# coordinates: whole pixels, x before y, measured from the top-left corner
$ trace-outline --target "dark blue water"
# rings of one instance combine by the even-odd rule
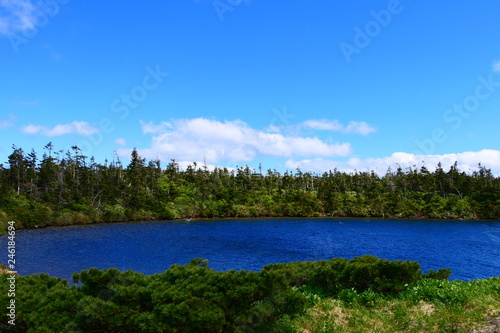
[[[215,220],[184,222],[153,222],[108,224],[21,231],[17,231],[17,271],[22,275],[45,272],[51,275],[70,279],[71,273],[92,267],[103,268],[115,267],[121,270],[131,269],[148,274],[158,273],[168,269],[171,264],[187,264],[190,259],[199,257],[209,259],[209,267],[218,270],[242,269],[259,270],[266,264],[282,262],[322,260],[334,257],[351,258],[367,254],[391,260],[407,260],[418,261],[425,272],[443,267],[452,269],[452,279],[467,280],[500,276],[500,222],[460,221],[334,219],[246,219],[242,220]],[[1,236],[0,263],[7,264],[6,236]]]

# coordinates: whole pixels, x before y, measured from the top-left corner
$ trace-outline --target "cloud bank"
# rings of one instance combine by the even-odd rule
[[[438,155],[420,155],[402,152],[395,152],[389,156],[377,158],[363,158],[354,157],[351,144],[347,142],[338,143],[312,136],[304,136],[296,131],[290,131],[292,134],[254,129],[242,121],[219,121],[202,118],[182,119],[159,123],[141,122],[142,132],[152,137],[150,147],[139,150],[140,155],[149,159],[158,158],[163,161],[174,159],[182,164],[205,161],[211,165],[226,163],[243,163],[252,164],[266,158],[274,158],[281,167],[292,171],[298,167],[302,170],[321,173],[336,169],[343,172],[374,171],[383,176],[390,167],[393,171],[400,167],[404,169],[425,166],[432,172],[439,162],[446,171],[456,160],[459,168],[468,173],[477,169],[478,162],[496,172],[500,171],[500,150],[485,149],[480,151]],[[346,125],[342,125],[337,120],[309,120],[292,127],[320,131],[329,131],[367,135],[376,130],[365,122],[350,122]],[[131,149],[122,147],[117,150],[119,156],[129,157]]]
[[[141,122],[143,134],[153,134],[151,148],[140,150],[141,155],[150,158],[158,157],[163,160],[175,159],[182,161],[201,161],[205,160],[210,163],[231,162],[250,162],[258,156],[281,157],[289,158],[296,157],[327,157],[348,156],[353,152],[350,143],[330,143],[315,137],[294,136],[263,131],[252,128],[242,121],[227,121],[223,122],[202,118],[175,120],[158,124]],[[119,150],[119,154],[128,154],[129,150]]]
[[[288,159],[285,165],[288,169],[294,169],[298,167],[302,170],[322,173],[323,172],[336,169],[344,172],[367,171],[374,171],[383,176],[390,167],[393,172],[400,166],[404,169],[426,166],[429,171],[434,171],[438,163],[441,163],[444,170],[449,170],[450,166],[457,162],[459,169],[468,173],[477,169],[479,163],[495,171],[500,171],[500,151],[488,149],[475,152],[466,152],[453,154],[433,155],[418,155],[401,152],[396,152],[387,157],[379,158],[371,158],[361,159],[354,157],[342,162],[329,159],[320,158],[296,160],[292,159]]]

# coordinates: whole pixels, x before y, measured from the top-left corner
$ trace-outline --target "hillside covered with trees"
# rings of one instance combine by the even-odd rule
[[[218,168],[212,170],[194,163],[182,171],[174,159],[163,169],[159,160],[147,161],[134,150],[126,166],[118,159],[98,164],[93,157],[85,157],[76,145],[68,152],[57,151],[50,142],[45,147],[42,157],[33,150],[28,153],[15,145],[5,164],[0,164],[0,223],[15,219],[20,227],[30,228],[44,226],[155,219],[234,217],[306,217],[310,216],[343,217],[425,218],[500,219],[500,178],[493,175],[490,169],[481,165],[470,174],[458,169],[456,162],[448,171],[439,165],[431,173],[426,167],[388,170],[384,176],[362,171],[347,173],[334,170],[320,174],[297,171],[280,173],[275,170],[254,170],[247,166],[234,169]]]

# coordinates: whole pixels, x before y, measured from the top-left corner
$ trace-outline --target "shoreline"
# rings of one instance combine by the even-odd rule
[[[33,227],[18,226],[17,230],[31,230],[51,228],[59,228],[106,224],[125,223],[136,223],[159,222],[182,222],[207,221],[242,220],[259,219],[263,220],[272,219],[330,219],[334,220],[343,219],[374,220],[401,220],[420,221],[424,220],[443,221],[447,221],[451,222],[455,221],[468,222],[478,222],[482,221],[499,222],[498,220],[494,219],[468,218],[434,218],[422,216],[423,217],[397,217],[393,216],[389,217],[367,217],[345,216],[328,216],[324,215],[322,216],[246,216],[224,217],[200,217],[186,218],[182,217],[173,219],[163,219],[159,218],[151,219],[134,219],[110,221],[93,221],[89,223],[79,223],[59,225],[55,224],[36,225]],[[6,235],[5,230],[1,229],[0,232],[0,236]]]

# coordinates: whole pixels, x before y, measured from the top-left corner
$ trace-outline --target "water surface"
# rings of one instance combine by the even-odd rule
[[[159,273],[167,269],[173,264],[187,264],[190,259],[199,257],[209,259],[209,266],[216,270],[244,269],[249,270],[259,270],[266,264],[282,262],[322,260],[334,257],[351,258],[367,254],[393,260],[407,260],[418,261],[424,271],[445,267],[453,269],[452,279],[470,280],[500,275],[500,223],[492,221],[387,220],[381,219],[290,219],[277,219],[210,220],[104,224],[32,230],[19,230],[16,235],[17,251],[17,271],[22,275],[45,272],[51,275],[70,279],[71,273],[92,267],[104,268],[115,267],[121,270],[131,269],[147,274]],[[6,236],[2,236],[0,240],[4,255],[0,259],[3,264],[7,263]]]

